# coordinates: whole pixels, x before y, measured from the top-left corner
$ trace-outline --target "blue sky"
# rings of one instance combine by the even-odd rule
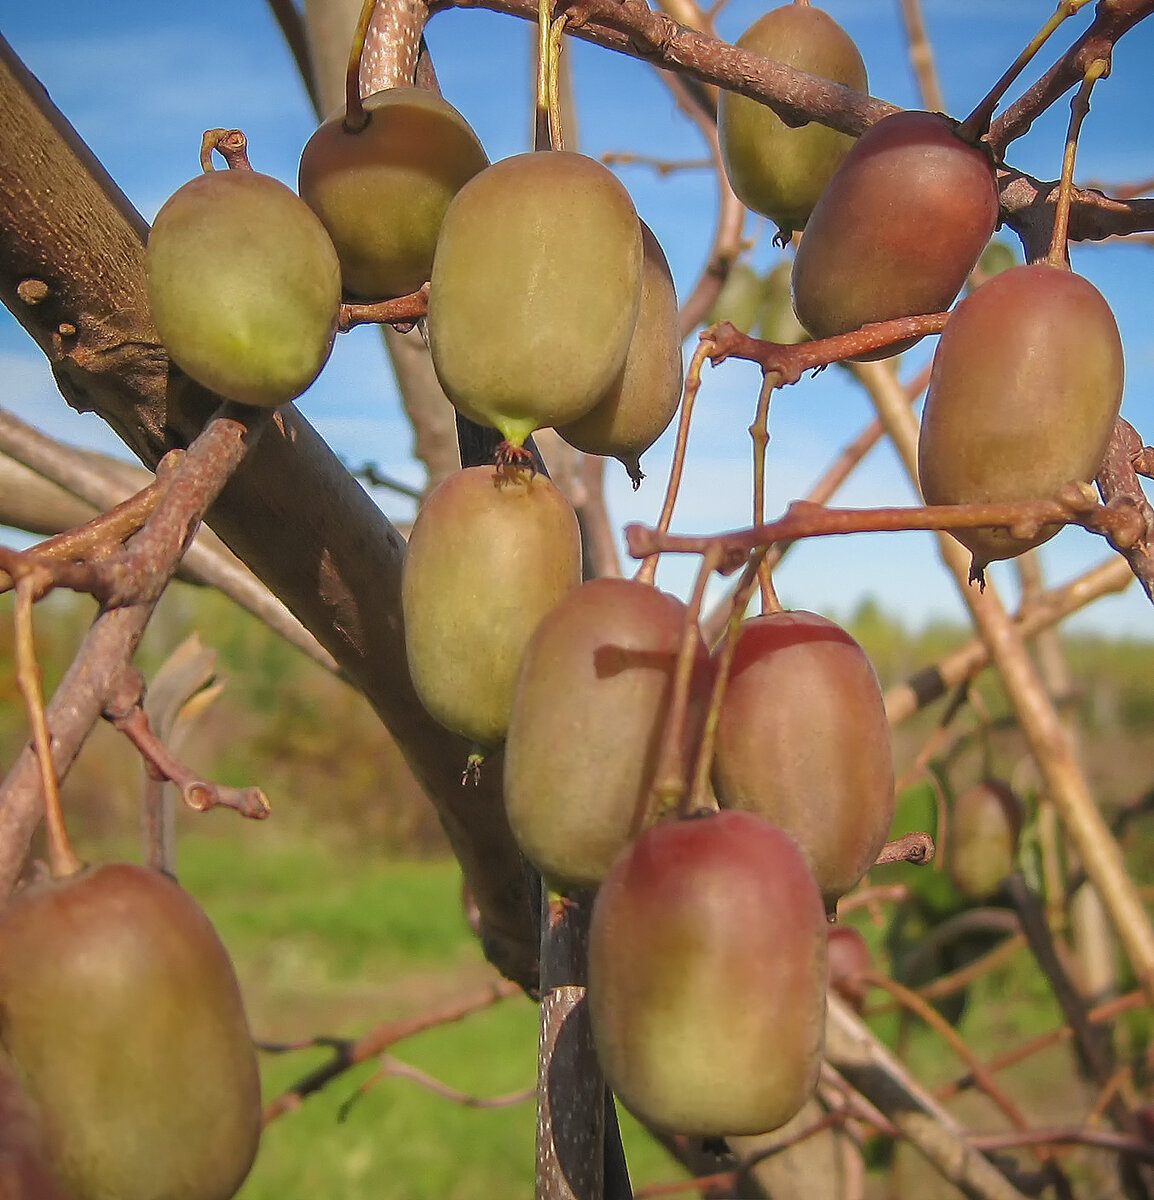
[[[316,123],[274,22],[259,0],[168,5],[116,0],[62,3],[7,6],[0,28],[147,219],[196,170],[201,133],[215,125],[245,129],[255,167],[294,184],[298,155]],[[915,625],[963,614],[953,582],[940,567],[930,535],[910,533],[830,539],[797,547],[778,574],[786,604],[844,617],[867,595]],[[531,96],[529,24],[483,11],[459,11],[437,16],[427,31],[442,88],[473,124],[493,160],[526,149]],[[342,337],[327,368],[298,405],[338,453],[418,485],[422,478],[378,335],[364,327]],[[758,374],[745,363],[706,369],[683,494],[673,525],[680,532],[714,532],[748,523],[750,467],[748,427],[756,405]],[[700,137],[650,70],[636,61],[577,42],[571,51],[584,152],[636,150],[677,160],[701,157]],[[963,116],[1054,9],[1051,0],[925,0],[925,11],[949,111]],[[768,487],[770,515],[804,492],[869,419],[868,401],[831,370],[778,394],[773,403]],[[1078,180],[1120,185],[1154,176],[1148,64],[1154,60],[1154,21],[1126,36],[1116,52],[1113,74],[1097,88],[1079,155]],[[1115,309],[1127,349],[1126,417],[1154,441],[1154,327],[1150,315],[1151,246],[1074,247],[1073,265],[1096,283]],[[667,252],[681,294],[689,290],[708,253],[715,207],[713,183],[700,171],[660,177],[646,167],[617,168]],[[59,397],[38,351],[7,312],[0,309],[0,403],[66,441],[126,454],[96,417],[73,414]],[[908,59],[897,0],[829,0],[825,7],[856,39],[869,68],[871,92],[905,107],[921,106]],[[650,479],[636,495],[615,463],[610,465],[610,505],[616,524],[655,519],[672,441],[667,435],[643,460]],[[834,503],[874,505],[910,503],[914,496],[891,452],[874,451]],[[1011,163],[1044,178],[1058,177],[1068,108],[1063,101],[1009,151]],[[1136,585],[1077,620],[1080,626],[1152,637],[1154,615]],[[1042,549],[1048,579],[1060,583],[1106,557],[1106,545],[1078,529],[1068,529]],[[717,18],[721,35],[735,39],[765,8],[751,0],[732,0]],[[762,269],[776,260],[768,227],[750,222],[753,262]],[[1090,18],[1088,11],[1065,25],[1039,60],[1041,70]],[[670,561],[659,578],[673,590],[684,590],[693,566]],[[409,502],[381,492],[381,506],[400,519],[412,515]],[[909,354],[902,373],[912,374],[933,349],[927,342]],[[1013,570],[999,565],[992,576],[1013,598]]]

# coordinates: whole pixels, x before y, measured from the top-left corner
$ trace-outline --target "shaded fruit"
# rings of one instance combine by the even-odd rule
[[[152,311],[158,332],[173,361],[195,381],[230,400],[271,408],[296,398],[314,381],[331,352],[340,301],[340,273],[336,253],[322,224],[308,206],[286,186],[266,175],[245,170],[207,172],[184,185],[163,205],[148,235],[147,268]]]
[[[994,231],[1000,209],[993,164],[986,152],[960,140],[952,122],[939,114],[909,111],[886,116],[863,134],[841,164],[815,208],[795,257],[792,278],[794,308],[803,326],[815,339],[850,332],[868,323],[945,310],[953,303]],[[883,358],[914,344],[909,340],[862,357]]]
[[[752,334],[761,312],[764,301],[764,285],[762,279],[748,262],[738,261],[732,265],[710,312],[706,323],[711,325],[723,321],[728,321],[742,333]]]
[[[540,621],[581,579],[581,546],[576,516],[570,504],[548,478],[525,469],[501,470],[477,465],[448,477],[426,497],[409,537],[402,574],[402,601],[408,666],[420,701],[438,722],[482,747],[493,747],[505,738],[516,678],[526,645]]]
[[[894,813],[893,759],[883,697],[873,667],[857,642],[837,624],[815,614],[801,611],[766,614],[743,622],[719,719],[713,770],[714,789],[722,806],[756,812],[794,836],[810,865],[828,907],[860,881],[887,839]]]
[[[585,415],[556,429],[561,436],[579,451],[618,458],[625,466],[636,487],[641,482],[640,457],[667,428],[680,402],[683,382],[682,343],[675,286],[664,252],[652,231],[641,222],[644,255],[639,312],[622,373],[608,391]]]
[[[1024,817],[1023,806],[1019,796],[1003,781],[989,778],[962,793],[954,803],[948,837],[948,868],[953,882],[964,895],[973,900],[987,900],[996,894],[1015,867],[1019,839]]]
[[[569,423],[588,412],[609,389],[622,371],[637,319],[642,277],[641,226],[628,193],[607,168],[580,153],[554,151],[522,154],[496,163],[469,180],[447,210],[434,260],[428,317],[429,343],[435,370],[450,401],[471,420],[496,427],[516,446],[535,429]]]
[[[938,343],[922,419],[918,464],[921,489],[928,504],[997,503],[1048,499],[1072,481],[1091,481],[1099,467],[1120,408],[1124,375],[1122,342],[1109,306],[1092,283],[1066,270],[1040,263],[1014,267],[995,276],[958,305]],[[1051,538],[1060,528],[1051,524],[1030,535],[1016,536],[1004,529],[956,530],[952,535],[973,554],[975,571],[990,561],[1012,557]]]
[[[517,683],[505,752],[504,794],[510,825],[523,852],[554,888],[563,891],[598,885],[616,857],[646,823],[646,806],[658,760],[686,614],[685,606],[676,598],[638,581],[605,578],[588,581],[570,593],[541,621],[526,651]],[[699,638],[699,691],[707,692],[708,652]],[[699,731],[693,723],[686,731],[686,753]]]
[[[793,345],[809,340],[809,336],[798,320],[793,310],[790,291],[791,263],[787,261],[780,263],[767,274],[763,283],[764,301],[760,322],[756,332],[759,338],[785,345]]]
[[[865,1000],[871,985],[868,979],[874,968],[870,952],[862,933],[852,926],[837,924],[828,926],[828,957],[830,986],[859,1014],[863,1011]]]
[[[209,920],[190,896],[166,876],[132,864],[113,864],[88,869],[58,881],[36,885],[15,896],[0,914],[0,1042],[40,1114],[53,1167],[77,1200],[228,1200],[240,1187],[256,1154],[261,1122],[260,1089],[256,1059],[232,965]]]
[[[436,242],[447,206],[461,186],[489,164],[485,151],[469,124],[453,106],[431,91],[417,88],[390,88],[363,100],[368,125],[354,133],[345,127],[343,112],[322,124],[305,145],[299,168],[299,192],[327,228],[338,254],[344,286],[349,293],[367,299],[388,298],[414,292],[429,279]]]
[[[774,221],[786,239],[794,229],[803,228],[831,177],[854,143],[854,138],[816,122],[790,128],[769,106],[723,89],[718,100],[718,131],[724,168],[734,192],[747,207]],[[788,4],[765,13],[735,43],[739,47],[861,92],[868,91],[867,69],[852,39],[825,11],[808,5]]]
[[[596,1048],[609,1085],[627,1107],[643,1121],[667,1132],[706,1136],[767,1132],[787,1122],[811,1095],[817,1079],[824,1037],[827,939],[821,896],[795,843],[779,829],[750,813],[724,812],[662,823],[644,832],[614,864],[595,898],[590,926],[588,999]]]

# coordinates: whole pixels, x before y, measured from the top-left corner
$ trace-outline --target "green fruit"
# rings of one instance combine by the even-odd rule
[[[525,648],[540,621],[581,579],[581,547],[577,518],[570,504],[548,478],[525,469],[499,471],[484,465],[455,472],[430,493],[420,510],[408,540],[402,576],[402,599],[407,657],[414,686],[423,705],[439,723],[484,748],[494,747],[504,739],[512,706],[514,687]]]
[[[485,168],[460,190],[446,213],[434,260],[427,329],[434,367],[445,392],[458,410],[474,421],[495,427],[516,446],[537,428],[567,424],[588,412],[608,391],[622,371],[637,320],[641,289],[643,252],[640,224],[628,193],[607,168],[580,153],[554,151],[518,155]]]
[[[505,754],[504,794],[511,828],[524,854],[556,890],[597,886],[622,848],[657,814],[647,813],[686,617],[685,605],[673,597],[637,581],[605,578],[586,582],[566,596],[539,624],[524,656],[514,698]],[[698,691],[708,691],[708,652],[698,638]],[[699,719],[686,728],[686,755],[699,734]]]
[[[112,863],[25,890],[0,911],[0,1043],[39,1110],[53,1167],[77,1200],[227,1200],[237,1192],[255,1157],[261,1126],[261,1102],[257,1063],[232,965],[209,920],[188,894],[166,876],[134,865]]]
[[[764,301],[764,286],[762,280],[752,266],[744,261],[737,261],[731,267],[705,323],[711,325],[726,320],[744,334],[752,334]]]
[[[718,104],[718,131],[724,168],[734,192],[746,206],[775,222],[786,240],[794,229],[803,228],[828,182],[854,143],[853,138],[814,121],[799,127],[789,127],[770,107],[743,96],[722,90]],[[788,4],[763,14],[735,43],[738,47],[861,92],[868,92],[867,71],[857,47],[845,31],[823,10],[808,5]]]
[[[362,298],[379,299],[407,294],[420,288],[430,277],[435,246],[445,212],[456,191],[489,163],[484,150],[470,126],[455,108],[435,93],[419,88],[393,88],[368,97],[363,103],[369,124],[355,133],[345,128],[343,112],[321,125],[305,146],[299,168],[299,193],[321,219],[338,253],[345,290]]]
[[[147,248],[147,270],[153,316],[161,338],[174,363],[198,383],[233,401],[272,408],[298,397],[314,380],[331,352],[340,301],[339,264],[330,239],[316,216],[290,189],[271,177],[247,170],[207,172],[184,185],[163,205],[152,227]]]
[[[743,622],[720,714],[713,770],[714,787],[721,805],[757,813],[794,837],[807,859],[829,909],[869,871],[888,835],[894,815],[893,759],[883,697],[873,667],[857,642],[838,625],[816,614],[801,611],[769,613]]]
[[[947,858],[950,876],[960,891],[971,900],[984,901],[994,896],[1014,869],[1024,813],[1021,800],[1006,782],[990,778],[961,793],[955,802],[948,831]]]
[[[1117,325],[1106,301],[1089,281],[1066,270],[1040,263],[1015,267],[996,275],[958,305],[939,341],[922,419],[918,464],[922,492],[928,504],[999,503],[1048,499],[1071,481],[1092,481],[1099,467],[1120,408],[1123,384],[1123,351]],[[1026,537],[995,528],[951,531],[973,555],[975,571],[994,560],[1012,557],[1051,538],[1060,528],[1051,524]]]
[[[563,438],[581,452],[618,458],[625,466],[636,487],[641,482],[640,457],[667,428],[680,402],[683,382],[682,343],[675,286],[664,252],[652,231],[642,222],[644,258],[639,313],[622,372],[610,389],[586,415],[556,429]]]
[[[850,332],[868,323],[945,310],[953,303],[993,232],[1000,208],[994,169],[987,152],[961,141],[949,120],[939,114],[913,111],[888,115],[864,133],[841,164],[815,208],[795,256],[792,283],[795,312],[804,327],[815,339]],[[912,345],[915,338],[860,357],[864,359],[884,358]]]
[[[814,1092],[824,1039],[827,937],[821,896],[795,843],[779,829],[749,813],[722,812],[662,823],[644,832],[614,864],[595,897],[590,925],[588,999],[596,1049],[610,1087],[627,1107],[645,1123],[671,1133],[704,1136],[755,1134],[775,1129],[790,1119]]]
[[[780,263],[767,274],[763,283],[764,300],[756,336],[762,339],[784,345],[794,345],[808,340],[808,335],[799,322],[793,310],[790,291],[791,262],[786,261]]]

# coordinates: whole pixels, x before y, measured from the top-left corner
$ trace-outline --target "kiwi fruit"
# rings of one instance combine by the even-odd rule
[[[139,866],[115,862],[26,888],[0,910],[0,1047],[39,1114],[50,1161],[67,1191],[78,1200],[227,1200],[238,1191],[256,1155],[261,1125],[261,1100],[257,1062],[232,964],[209,920],[192,898],[167,876]]]
[[[436,374],[453,405],[470,420],[497,428],[511,445],[520,446],[536,428],[564,425],[584,415],[609,391],[624,367],[636,323],[641,295],[643,252],[641,226],[627,191],[608,169],[591,158],[569,151],[531,152],[499,161],[476,175],[456,194],[446,213],[434,257],[428,315],[429,344]]]
[[[894,766],[883,696],[871,663],[857,642],[837,624],[810,611],[770,612],[742,624],[718,721],[712,779],[719,801],[725,807],[753,812],[780,826],[797,841],[831,910],[872,866],[889,833],[894,815]]]
[[[778,1128],[796,1114],[813,1092],[823,1052],[828,939],[821,895],[796,844],[787,834],[754,814],[724,810],[660,823],[642,833],[615,861],[594,899],[590,925],[588,997],[595,1046],[609,1085],[627,1108],[647,1124],[669,1133],[705,1136],[756,1134]]]
[[[471,127],[453,106],[433,92],[413,87],[399,87],[378,92],[363,101],[367,124],[357,131],[347,128],[343,113],[326,120],[307,142],[300,160],[298,186],[301,196],[319,217],[336,246],[345,292],[363,299],[389,298],[414,292],[429,279],[437,239],[447,206],[460,187],[489,164],[486,153]]]
[[[612,578],[587,581],[564,597],[539,625],[526,650],[516,686],[505,751],[504,795],[511,828],[523,852],[556,891],[597,886],[625,845],[648,823],[647,807],[661,746],[687,612],[681,601],[642,582]],[[700,714],[708,690],[709,652],[698,637],[698,669],[695,680]],[[686,754],[699,731],[692,721],[686,731]]]
[[[641,222],[644,257],[639,312],[623,370],[609,390],[585,415],[556,429],[560,436],[581,452],[617,458],[624,465],[635,486],[641,483],[640,457],[667,428],[681,399],[683,382],[682,343],[675,285],[664,253],[653,231]]]
[[[1020,798],[1004,780],[988,778],[961,792],[953,805],[947,840],[947,863],[951,879],[963,895],[974,901],[986,901],[995,896],[1015,867],[1019,840],[1024,818],[1024,807]]]
[[[854,143],[853,137],[813,121],[792,128],[767,105],[724,89],[718,100],[718,129],[723,165],[733,191],[747,207],[777,223],[781,240],[787,240],[794,230],[803,228],[832,176]],[[766,12],[736,41],[737,46],[789,66],[843,85],[860,92],[868,92],[868,79],[865,65],[853,40],[824,10],[807,4],[790,3]]]
[[[935,113],[904,111],[886,116],[863,134],[843,160],[813,210],[795,256],[792,277],[793,304],[800,323],[814,339],[850,332],[870,323],[945,310],[953,303],[995,229],[999,212],[999,197],[993,163],[987,151],[961,140],[951,119]],[[864,359],[884,358],[911,346],[917,339],[907,340],[860,357]]]
[[[508,725],[517,675],[525,649],[540,621],[581,579],[581,546],[577,518],[571,505],[549,479],[526,468],[476,466],[463,469],[442,481],[425,499],[410,534],[402,570],[402,600],[407,658],[414,686],[423,705],[438,722],[484,749],[503,742]]]
[[[336,329],[341,290],[339,262],[330,238],[315,214],[292,190],[271,177],[249,170],[210,171],[183,185],[161,208],[149,234],[146,262],[153,317],[160,337],[174,363],[195,381],[232,401],[273,408],[296,398],[310,386],[329,357]]]
[[[1070,481],[1091,481],[1099,468],[1121,405],[1124,370],[1122,342],[1109,304],[1088,280],[1063,268],[1037,263],[1013,267],[994,276],[959,304],[938,343],[922,418],[917,465],[921,489],[928,504],[1001,503],[1049,499]],[[972,553],[975,574],[989,562],[1015,556],[1055,536],[1060,526],[1048,525],[1027,536],[999,528],[956,529],[952,535]]]

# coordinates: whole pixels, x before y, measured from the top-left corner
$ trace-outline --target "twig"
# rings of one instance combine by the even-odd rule
[[[1131,545],[1119,548],[1148,596],[1154,601],[1154,511],[1147,499],[1133,463],[1143,453],[1143,440],[1131,424],[1120,417],[1115,424],[1096,482],[1103,500],[1108,506],[1134,512],[1144,527],[1143,535]]]
[[[338,1111],[338,1120],[345,1121],[354,1104],[385,1078],[404,1078],[412,1081],[441,1097],[465,1107],[480,1109],[495,1109],[508,1107],[523,1103],[533,1098],[536,1093],[536,1088],[528,1088],[492,1097],[480,1097],[455,1089],[416,1067],[385,1054],[381,1059],[381,1069],[360,1085],[356,1092],[343,1103]]]
[[[802,501],[793,502],[782,517],[751,529],[712,536],[667,535],[639,524],[629,524],[625,530],[628,552],[638,559],[661,553],[718,554],[720,570],[731,571],[741,565],[750,551],[777,542],[855,533],[963,529],[989,526],[1007,528],[1017,536],[1026,536],[1044,525],[1076,523],[1109,539],[1112,545],[1124,544],[1141,534],[1133,514],[1097,504],[1087,484],[1070,483],[1055,499],[1001,504],[912,506],[901,508],[855,509],[832,509]]]
[[[105,704],[104,715],[111,724],[127,736],[141,755],[154,778],[171,782],[178,787],[186,804],[195,811],[203,812],[219,806],[231,808],[249,819],[264,819],[270,815],[271,810],[264,792],[258,787],[238,788],[211,783],[200,778],[180,761],[154,733],[142,707],[143,681],[135,669],[125,668],[114,682],[112,693]]]
[[[124,554],[118,556],[118,581],[142,597],[130,606],[100,614],[53,697],[46,714],[51,736],[53,765],[58,777],[63,777],[104,708],[124,666],[133,655],[159,595],[174,572],[200,514],[240,462],[249,443],[248,430],[240,420],[231,417],[213,419],[192,445],[177,469],[161,504]],[[0,786],[0,894],[6,894],[14,884],[41,813],[41,791],[35,756],[29,748],[21,755]],[[50,564],[50,574],[64,564]]]
[[[300,1079],[286,1091],[266,1104],[263,1119],[265,1126],[284,1113],[297,1109],[306,1097],[322,1089],[352,1067],[382,1054],[390,1047],[415,1034],[438,1026],[458,1021],[503,999],[522,993],[517,985],[507,980],[499,980],[478,991],[465,994],[427,1011],[413,1016],[380,1024],[358,1039],[320,1037],[286,1047],[278,1046],[264,1048],[277,1052],[315,1046],[327,1046],[334,1050],[332,1058]]]
[[[1025,1200],[1016,1187],[970,1143],[965,1131],[949,1113],[910,1077],[905,1069],[840,998],[831,994],[827,999],[826,1054],[828,1061],[915,1146],[946,1180],[954,1184],[970,1200]]]
[[[950,689],[961,686],[990,664],[988,646],[979,638],[974,638],[933,665],[921,669],[905,681],[889,689],[886,694],[886,710],[891,726],[895,727],[946,694]],[[1068,584],[1045,592],[1037,601],[1029,601],[1013,619],[1019,636],[1027,640],[1107,594],[1121,590],[1131,583],[1133,577],[1123,559],[1113,557]]]

